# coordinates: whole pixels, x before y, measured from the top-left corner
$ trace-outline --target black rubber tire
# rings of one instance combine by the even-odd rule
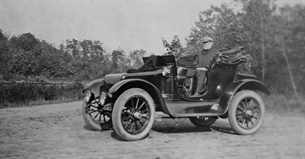
[[[108,129],[112,128],[112,123],[111,116],[109,116],[110,119],[106,122],[105,123],[101,123],[98,121],[94,120],[94,117],[93,117],[89,114],[86,112],[87,104],[84,98],[82,105],[82,116],[84,120],[85,124],[86,122],[86,127],[91,130],[99,131],[106,130],[110,130]]]
[[[154,102],[150,95],[144,90],[139,88],[132,88],[127,90],[120,95],[116,101],[114,105],[112,116],[113,127],[118,136],[122,139],[128,141],[134,141],[142,139],[148,136],[151,129],[153,125],[155,116],[155,109]],[[122,112],[125,107],[128,103],[130,101],[135,98],[143,100],[145,107],[147,107],[147,117],[146,121],[142,126],[141,131],[135,134],[129,132],[123,127]],[[130,117],[128,125],[132,119]],[[135,125],[137,125],[135,120],[134,118]],[[124,126],[127,127],[127,125]]]
[[[188,119],[196,126],[199,127],[208,127],[212,125],[217,119],[217,117],[198,117],[200,118],[196,117],[192,117]],[[204,119],[199,119],[202,118]]]
[[[265,107],[264,103],[262,99],[256,92],[249,90],[243,90],[234,95],[232,99],[228,112],[229,120],[231,126],[235,132],[241,135],[248,135],[253,134],[258,131],[262,124],[263,124],[265,113]],[[246,101],[248,103],[247,100],[251,100],[249,104],[246,105],[251,105],[255,104],[255,108],[260,111],[258,111],[256,117],[254,117],[254,111],[250,111],[249,115],[244,111],[248,111],[242,107]],[[252,116],[251,120],[247,119],[246,120],[246,116]],[[246,125],[248,128],[243,127],[244,121],[246,121]],[[248,124],[251,123],[252,127],[249,128]],[[252,119],[256,119],[255,118],[257,119],[253,122]],[[238,115],[236,115],[238,110],[239,111]],[[245,107],[249,108],[251,107],[247,106]],[[242,119],[243,117],[242,121],[237,121]],[[238,118],[237,116],[239,116],[239,119]],[[251,110],[253,109],[248,109]]]

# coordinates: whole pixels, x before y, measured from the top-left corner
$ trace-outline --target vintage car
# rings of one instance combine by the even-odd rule
[[[252,134],[258,131],[263,122],[265,114],[265,107],[262,99],[258,93],[270,94],[266,86],[253,75],[237,73],[237,66],[242,63],[246,62],[245,56],[241,52],[244,47],[238,47],[231,49],[223,50],[216,56],[211,61],[206,74],[204,93],[198,97],[193,97],[183,89],[189,87],[189,78],[186,77],[186,70],[193,68],[190,61],[195,57],[191,55],[177,59],[172,55],[143,57],[144,64],[142,68],[126,71],[129,73],[108,74],[104,78],[94,80],[86,84],[83,90],[85,95],[82,107],[82,115],[87,127],[93,130],[106,130],[113,127],[118,136],[124,140],[130,141],[143,139],[147,136],[153,125],[156,111],[160,111],[165,114],[167,118],[189,118],[192,123],[199,127],[208,127],[214,123],[218,118],[228,118],[232,129],[238,134],[245,135]]]

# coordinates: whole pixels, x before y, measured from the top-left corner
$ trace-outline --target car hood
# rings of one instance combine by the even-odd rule
[[[122,80],[122,76],[126,74],[127,73],[119,73],[117,74],[107,74],[104,78],[106,83],[109,84],[114,84],[121,80]]]

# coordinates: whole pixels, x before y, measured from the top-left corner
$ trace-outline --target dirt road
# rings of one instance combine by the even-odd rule
[[[242,159],[251,158],[305,158],[305,117],[300,115],[296,116],[288,115],[279,115],[276,113],[267,113],[263,127],[256,134],[248,136],[234,135],[227,120],[217,120],[215,124],[209,129],[198,128],[191,124],[188,119],[156,119],[153,129],[150,133],[149,137],[139,141],[129,142],[121,141],[114,132],[113,130],[100,132],[87,130],[80,114],[81,102],[73,102],[67,103],[29,107],[5,109],[0,109],[0,158],[82,158],[111,158],[115,159],[124,158],[144,159],[142,158],[154,159],[188,158],[192,159],[201,158],[238,158]]]

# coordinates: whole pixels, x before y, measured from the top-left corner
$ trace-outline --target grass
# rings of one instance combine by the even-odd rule
[[[277,94],[273,94],[269,96],[262,95],[263,99],[264,100],[267,111],[274,112],[282,113],[297,114],[305,114],[305,100],[304,96],[300,96],[296,98],[295,96],[289,95]]]
[[[37,105],[44,104],[57,103],[75,101],[81,99],[83,96],[82,91],[83,85],[76,83],[69,84],[43,83],[17,83],[11,82],[13,83],[5,83],[0,85],[0,108],[13,107],[17,107]]]
[[[78,101],[81,99],[62,99],[52,100],[38,99],[38,100],[26,102],[27,103],[1,103],[0,105],[0,109],[3,108],[21,107],[32,106],[42,105],[51,104],[64,103],[76,101]]]

